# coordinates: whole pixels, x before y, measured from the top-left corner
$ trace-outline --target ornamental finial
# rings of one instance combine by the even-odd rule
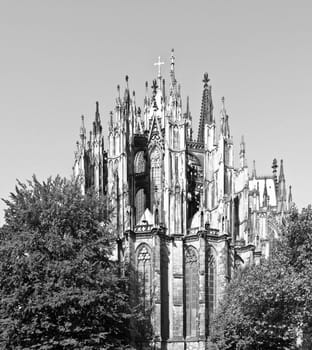
[[[204,86],[204,87],[208,87],[208,83],[210,80],[208,76],[208,75],[207,71],[204,75],[204,80],[203,78]]]
[[[222,111],[225,112],[225,98],[223,95],[221,99],[222,107]]]
[[[154,95],[156,95],[157,89],[158,88],[157,81],[155,80],[153,80],[152,87]]]
[[[129,84],[128,81],[129,83],[129,78],[127,74],[125,77],[125,78],[127,89],[129,89]]]
[[[174,50],[172,47],[171,54],[171,72],[174,72],[174,67],[175,61]]]

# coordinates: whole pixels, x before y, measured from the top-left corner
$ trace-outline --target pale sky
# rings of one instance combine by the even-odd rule
[[[197,132],[201,101],[203,73],[207,71],[211,80],[215,117],[219,119],[221,96],[225,97],[235,149],[238,155],[241,135],[245,135],[247,156],[249,167],[256,160],[258,174],[271,174],[272,158],[283,159],[287,185],[293,185],[293,197],[299,208],[312,203],[311,158],[310,154],[311,146],[312,112],[311,105],[312,85],[312,1],[287,1],[283,0],[241,1],[206,0],[202,1],[150,1],[146,0],[82,1],[76,0],[28,1],[0,0],[0,119],[0,155],[1,167],[0,198],[6,198],[13,189],[17,178],[23,182],[35,173],[40,180],[59,174],[67,177],[71,175],[76,141],[79,135],[80,117],[84,113],[88,129],[94,117],[95,101],[99,100],[103,128],[107,129],[109,111],[113,109],[119,83],[124,88],[124,75],[129,75],[129,86],[136,91],[138,105],[142,106],[145,81],[151,82],[158,73],[153,64],[160,55],[164,62],[163,77],[168,80],[169,61],[171,48],[175,48],[176,74],[184,99],[189,95],[195,136]],[[5,206],[0,203],[0,224],[3,220],[2,210]]]

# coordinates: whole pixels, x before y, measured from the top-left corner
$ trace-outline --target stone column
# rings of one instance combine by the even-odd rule
[[[206,317],[206,292],[207,294],[206,285],[206,278],[207,268],[206,259],[207,261],[206,252],[206,231],[202,231],[198,234],[200,235],[199,240],[200,245],[199,248],[199,299],[198,318],[199,320],[198,325],[199,329],[198,329],[197,333],[201,339],[205,339],[206,335],[206,324],[207,326]]]
[[[153,303],[152,318],[153,322],[152,323],[154,332],[154,337],[155,341],[160,340],[161,330],[161,306],[160,273],[160,260],[161,256],[160,249],[160,238],[158,234],[159,232],[155,231],[153,237],[153,258],[154,262],[153,273]]]
[[[182,235],[174,235],[174,239],[171,245],[171,254],[169,274],[169,309],[171,309],[169,316],[169,320],[170,324],[169,331],[170,341],[174,341],[172,349],[183,349],[184,343],[184,331],[183,326],[184,322],[183,303],[183,246]]]

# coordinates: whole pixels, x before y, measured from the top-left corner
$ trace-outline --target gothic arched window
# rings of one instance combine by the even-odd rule
[[[209,320],[210,320],[212,315],[213,315],[216,305],[216,263],[215,259],[213,255],[212,254],[209,258],[208,263],[208,304]]]
[[[151,286],[152,288],[151,279],[151,256],[149,248],[146,244],[142,244],[137,253],[137,269],[138,275],[139,291],[139,295],[143,303],[145,309],[149,307],[151,299]]]
[[[146,197],[143,189],[142,188],[138,190],[135,197],[136,218],[136,223],[138,223],[142,216],[145,210],[146,202]]]
[[[196,325],[198,309],[198,291],[199,285],[198,266],[198,262],[197,253],[196,249],[192,247],[188,247],[185,252],[185,304],[186,326],[186,336],[196,336]]]
[[[146,162],[144,156],[144,152],[142,151],[136,153],[134,163],[134,172],[137,173],[141,173],[145,172],[146,168]]]
[[[160,192],[161,190],[161,154],[159,149],[155,148],[152,152],[150,156],[151,162],[151,193],[153,194],[156,192]]]

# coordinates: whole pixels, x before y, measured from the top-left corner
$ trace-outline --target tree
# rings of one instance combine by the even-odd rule
[[[26,184],[19,182],[15,190],[6,201],[7,207],[5,214],[6,223],[0,231],[0,347],[4,349],[124,349],[131,341],[130,331],[135,331],[132,320],[139,318],[139,313],[130,307],[127,278],[120,276],[118,264],[110,259],[116,237],[108,221],[103,221],[103,214],[105,210],[105,200],[91,193],[82,196],[78,182],[57,178],[41,183],[34,177]]]
[[[212,330],[212,338],[220,349],[297,349],[298,334],[302,331],[304,336],[312,325],[312,211],[310,206],[300,213],[294,208],[287,219],[285,224],[282,228],[282,235],[273,252],[272,257],[268,260],[263,260],[259,266],[249,266],[238,272],[229,285],[224,298],[214,319]]]
[[[225,298],[222,303],[214,321],[213,338],[221,349],[291,349],[295,343],[296,333],[296,321],[293,314],[296,280],[292,281],[293,276],[289,270],[281,265],[273,262],[263,261],[260,266],[250,266],[239,272],[229,286]]]
[[[283,231],[283,254],[286,256],[294,270],[294,273],[298,282],[298,287],[296,297],[299,305],[296,316],[299,327],[298,327],[301,332],[303,340],[303,349],[311,349],[312,345],[312,208],[310,204],[308,207],[299,212],[295,209],[291,211]]]

